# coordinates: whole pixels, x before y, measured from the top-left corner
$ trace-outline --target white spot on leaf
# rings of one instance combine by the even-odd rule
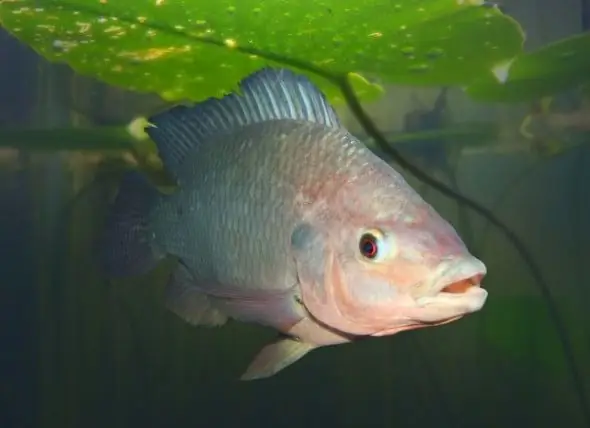
[[[500,63],[493,67],[491,71],[495,77],[499,82],[503,84],[508,80],[510,69],[515,59],[515,58],[510,59],[510,60]]]

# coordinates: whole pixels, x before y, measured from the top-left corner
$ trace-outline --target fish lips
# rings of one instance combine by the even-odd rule
[[[428,290],[426,295],[414,296],[414,306],[410,310],[408,325],[385,329],[375,333],[371,336],[385,336],[412,329],[445,324],[458,319],[469,313],[476,312],[483,307],[487,298],[488,292],[479,285],[486,272],[486,266],[474,256],[456,261],[447,262],[438,269],[438,274],[434,276],[434,280],[424,289]]]
[[[417,307],[421,308],[425,308],[429,306],[446,307],[450,310],[454,307],[458,312],[452,316],[458,316],[477,311],[481,309],[485,303],[488,293],[485,289],[481,288],[481,282],[487,271],[486,266],[477,258],[471,256],[449,263],[441,268],[442,272],[433,282],[430,287],[430,293],[424,296],[420,296],[415,299]]]
[[[461,294],[467,291],[472,287],[479,287],[482,279],[486,275],[487,271],[485,264],[478,259],[472,256],[462,257],[456,260],[450,260],[443,264],[438,268],[438,272],[427,288],[431,291],[425,297],[443,294]]]

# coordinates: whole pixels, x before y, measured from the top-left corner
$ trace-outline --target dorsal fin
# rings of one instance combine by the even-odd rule
[[[210,98],[193,106],[178,106],[149,118],[150,125],[145,130],[156,144],[163,163],[168,172],[176,178],[176,173],[187,153],[192,151],[202,142],[216,135],[230,132],[240,127],[259,122],[282,119],[302,120],[323,124],[329,127],[340,127],[340,123],[336,114],[321,91],[305,76],[298,75],[287,69],[265,68],[252,74],[241,81],[239,87],[241,94],[232,93],[220,99]]]

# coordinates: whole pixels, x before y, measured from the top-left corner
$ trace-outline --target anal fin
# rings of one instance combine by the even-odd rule
[[[259,352],[240,379],[241,380],[252,380],[270,377],[286,367],[292,364],[300,359],[316,347],[316,345],[299,341],[289,337],[282,336],[277,341],[266,346]]]
[[[194,285],[193,279],[190,273],[184,265],[179,264],[172,274],[166,287],[165,294],[166,307],[188,323],[195,325],[218,326],[225,324],[228,318],[225,314],[218,309],[212,304],[212,300],[209,296]]]

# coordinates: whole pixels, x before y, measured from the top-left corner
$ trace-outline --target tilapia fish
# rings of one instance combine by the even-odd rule
[[[469,253],[453,228],[407,184],[403,177],[345,129],[322,93],[305,77],[284,69],[265,68],[242,80],[239,93],[189,106],[178,106],[150,118],[146,131],[156,144],[167,172],[176,181],[177,190],[170,194],[161,193],[139,173],[129,172],[123,179],[106,224],[101,257],[105,272],[111,278],[145,274],[170,255],[179,261],[166,286],[166,307],[193,325],[222,325],[230,318],[272,327],[279,332],[278,339],[261,350],[241,378],[253,379],[271,376],[317,347],[350,342],[360,337],[390,335],[401,331],[446,323],[482,308],[488,294],[479,284],[486,271],[484,264]]]

